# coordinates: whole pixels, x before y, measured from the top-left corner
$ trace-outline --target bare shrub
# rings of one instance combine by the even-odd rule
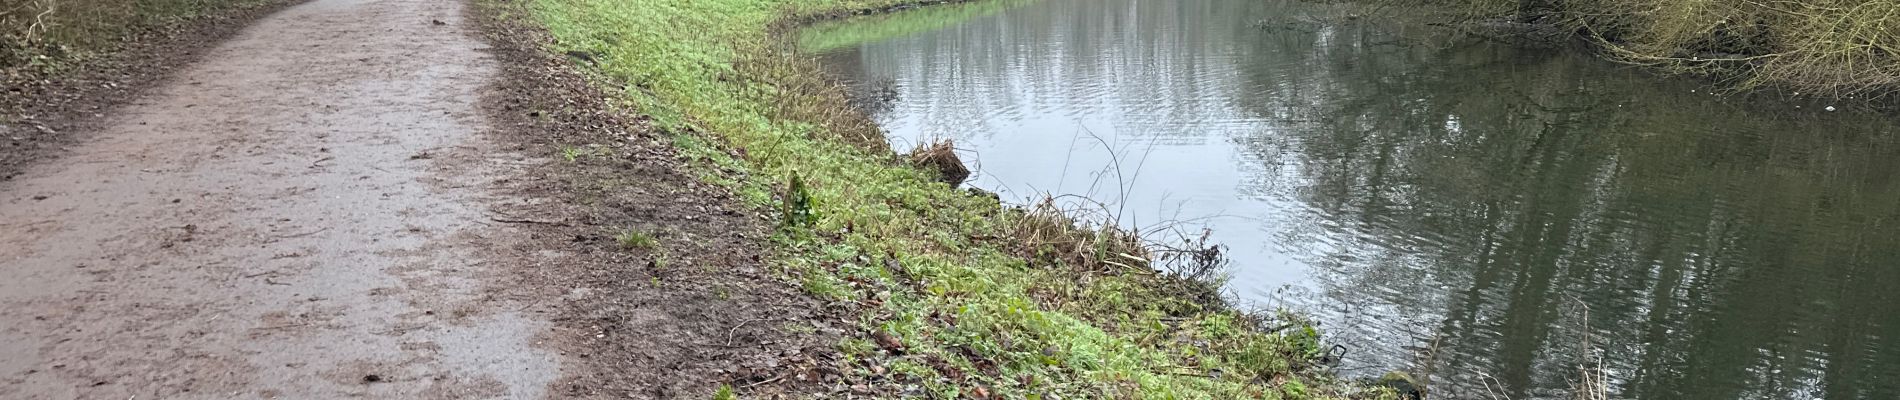
[[[942,139],[919,145],[910,152],[908,156],[909,163],[920,168],[937,173],[940,181],[955,186],[959,185],[968,179],[972,171],[965,165],[957,154],[953,141],[948,139]]]
[[[1806,0],[1784,1],[1754,0],[1376,0],[1386,5],[1427,6],[1433,10],[1454,12],[1472,20],[1544,24],[1561,28],[1597,45],[1612,60],[1655,67],[1662,71],[1709,75],[1729,79],[1739,89],[1775,87],[1826,96],[1883,95],[1900,88],[1900,2],[1888,0]]]
[[[1030,253],[1053,259],[1061,264],[1104,273],[1116,273],[1127,271],[1150,273],[1154,270],[1147,267],[1151,254],[1137,232],[1122,229],[1094,207],[1063,207],[1058,205],[1057,198],[1083,199],[1075,197],[1044,196],[1042,200],[1025,210],[1010,231],[1018,243],[1022,244]]]

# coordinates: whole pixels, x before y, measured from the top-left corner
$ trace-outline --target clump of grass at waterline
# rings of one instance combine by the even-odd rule
[[[1702,73],[1735,79],[1740,87],[1772,86],[1823,95],[1843,96],[1886,93],[1900,88],[1900,2],[1877,0],[1715,1],[1705,0],[1431,0],[1416,2],[1381,0],[1375,2],[1406,6],[1421,5],[1443,6],[1480,19],[1554,25],[1594,42],[1616,60],[1659,67],[1666,71]]]
[[[12,73],[21,69],[52,70],[106,51],[149,30],[160,29],[225,11],[269,5],[272,0],[22,0],[0,5],[0,72]]]
[[[657,126],[672,133],[683,154],[701,162],[705,179],[729,186],[756,208],[780,210],[783,227],[775,238],[783,276],[851,314],[837,373],[787,375],[828,382],[833,388],[886,397],[923,396],[942,398],[1321,398],[1391,396],[1389,391],[1361,391],[1337,381],[1317,366],[1323,349],[1313,325],[1292,315],[1254,316],[1205,303],[1206,285],[1155,272],[1144,263],[1152,257],[1135,234],[1106,225],[1081,226],[1052,206],[1013,211],[991,198],[974,196],[937,181],[932,173],[898,163],[875,125],[848,107],[840,89],[820,76],[815,66],[770,40],[768,32],[782,20],[899,4],[892,0],[707,0],[688,2],[629,2],[617,0],[534,0],[528,7],[561,44],[553,51],[586,54],[639,111],[654,117]],[[743,393],[751,382],[732,382]]]

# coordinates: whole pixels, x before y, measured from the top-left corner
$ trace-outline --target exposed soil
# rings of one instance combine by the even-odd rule
[[[550,325],[512,281],[522,254],[506,251],[526,236],[491,208],[517,199],[491,194],[499,179],[533,163],[482,136],[491,126],[478,104],[501,70],[456,2],[385,0],[315,0],[267,17],[120,107],[101,110],[96,129],[79,133],[63,156],[24,167],[10,182],[0,182],[0,314],[0,398],[531,398],[543,396],[561,371],[558,357],[534,344]]]
[[[766,216],[750,214],[726,189],[701,183],[664,134],[652,130],[642,116],[612,106],[611,95],[598,90],[585,58],[555,56],[544,50],[550,36],[535,26],[503,16],[519,5],[496,1],[481,16],[506,77],[484,104],[498,122],[500,137],[512,150],[559,161],[530,170],[530,176],[512,182],[513,197],[543,200],[504,208],[508,214],[529,216],[535,241],[517,243],[516,251],[542,254],[541,263],[519,270],[524,287],[541,288],[562,304],[547,307],[559,315],[550,343],[569,357],[567,375],[554,388],[556,396],[591,398],[708,398],[719,385],[729,384],[755,399],[815,391],[838,376],[835,345],[842,331],[841,310],[831,310],[778,277],[768,265]],[[615,236],[632,230],[657,237],[658,245],[648,249],[622,244]]]
[[[180,67],[192,64],[214,47],[227,41],[253,22],[304,0],[273,0],[258,6],[205,15],[180,24],[152,27],[136,32],[109,55],[86,60],[82,67],[49,72],[33,70],[0,70],[0,183],[13,178],[26,165],[61,152],[63,148],[82,139],[83,134],[101,129],[111,109],[152,88],[163,85]]]

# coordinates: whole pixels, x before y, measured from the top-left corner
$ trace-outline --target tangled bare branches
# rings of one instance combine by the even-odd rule
[[[1137,232],[1119,227],[1103,203],[1078,196],[1044,196],[1042,200],[1027,208],[1015,222],[1014,233],[1016,241],[1041,256],[1051,258],[1063,264],[1108,273],[1123,271],[1145,273],[1153,271],[1147,268],[1152,256]],[[1059,199],[1066,200],[1069,204],[1059,203]]]
[[[1742,88],[1773,86],[1830,96],[1854,96],[1893,90],[1900,82],[1900,3],[1881,0],[1816,0],[1764,2],[1748,0],[1732,2],[1653,0],[1581,0],[1566,2],[1567,20],[1615,59],[1632,63],[1659,66],[1671,71],[1726,75],[1737,78]]]
[[[1431,5],[1440,10],[1452,10],[1478,21],[1506,21],[1556,27],[1597,45],[1609,59],[1652,67],[1662,71],[1708,75],[1732,80],[1738,88],[1777,87],[1810,94],[1839,97],[1882,95],[1900,89],[1900,2],[1882,0],[1382,0],[1384,4]]]

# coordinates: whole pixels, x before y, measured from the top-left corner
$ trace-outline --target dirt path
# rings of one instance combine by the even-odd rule
[[[533,345],[547,324],[483,286],[501,268],[491,252],[519,234],[488,211],[496,173],[520,161],[479,137],[486,123],[476,104],[498,68],[464,21],[461,2],[417,0],[316,0],[265,18],[159,87],[110,114],[104,127],[59,158],[27,169],[0,187],[0,398],[536,398],[559,376],[558,360]]]

